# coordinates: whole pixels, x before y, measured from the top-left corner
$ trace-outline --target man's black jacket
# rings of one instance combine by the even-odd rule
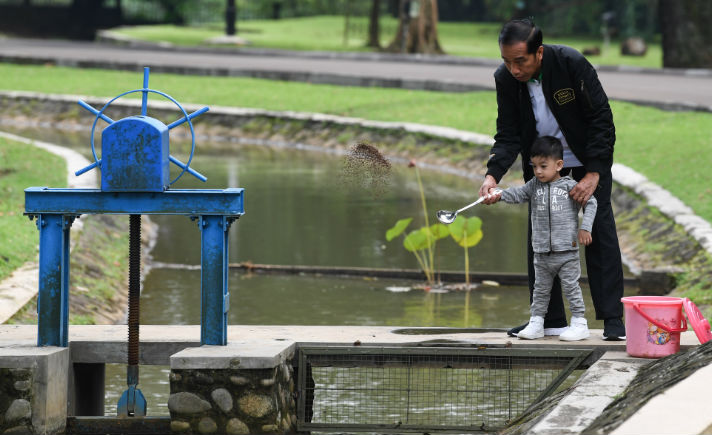
[[[577,51],[566,46],[544,45],[542,64],[542,86],[545,99],[572,151],[583,164],[588,172],[606,173],[612,164],[615,135],[612,113],[605,93],[591,64]],[[527,85],[515,79],[503,64],[494,73],[496,85],[498,109],[497,132],[488,165],[488,175],[492,175],[498,182],[521,153],[525,181],[534,176],[530,164],[530,148],[537,135],[536,124]]]

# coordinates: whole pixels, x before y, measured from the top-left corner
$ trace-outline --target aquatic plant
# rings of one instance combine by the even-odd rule
[[[482,227],[482,221],[479,217],[475,216],[469,218],[459,215],[454,222],[448,226],[449,234],[456,243],[464,248],[466,286],[469,288],[470,281],[469,276],[469,259],[468,250],[479,243],[483,236]]]
[[[429,213],[425,196],[422,182],[418,168],[414,161],[411,160],[408,165],[409,168],[413,168],[415,172],[419,190],[424,221],[425,225],[418,229],[412,231],[403,237],[403,245],[406,250],[413,253],[417,260],[426,277],[426,281],[431,285],[436,283],[435,263],[436,241],[448,237],[450,233],[447,227],[441,223],[429,224]],[[390,242],[395,238],[403,234],[414,218],[405,218],[397,221],[395,225],[386,231],[386,239]]]

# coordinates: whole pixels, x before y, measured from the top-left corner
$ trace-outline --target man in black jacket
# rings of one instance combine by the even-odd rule
[[[498,109],[497,131],[488,164],[488,170],[480,191],[481,196],[488,194],[498,183],[520,154],[525,182],[533,176],[530,160],[530,147],[538,136],[556,136],[564,145],[564,168],[560,175],[570,175],[579,182],[570,192],[571,198],[584,205],[593,194],[599,203],[592,233],[593,242],[585,250],[588,278],[597,319],[604,319],[604,339],[611,340],[625,339],[625,330],[622,320],[623,275],[620,251],[610,199],[612,183],[611,169],[615,139],[615,129],[611,110],[594,68],[578,51],[568,47],[542,44],[542,31],[528,20],[514,20],[504,25],[499,37],[501,55],[504,62],[495,72]],[[568,325],[558,280],[554,284],[544,326],[546,334],[557,335]],[[534,283],[533,255],[529,241],[528,251],[530,298]],[[514,336],[527,325],[511,328],[508,334]]]

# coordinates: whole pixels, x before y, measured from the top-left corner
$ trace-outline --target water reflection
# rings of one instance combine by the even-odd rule
[[[404,293],[392,293],[385,288],[405,283],[397,280],[311,276],[263,275],[231,272],[229,276],[231,290],[229,320],[230,324],[325,325],[379,325],[412,326],[487,327],[505,327],[526,317],[528,312],[528,297],[525,289],[517,287],[481,287],[471,292],[436,293],[414,290]],[[201,307],[200,282],[200,270],[155,269],[148,275],[144,284],[146,289],[142,295],[141,324],[199,324]]]

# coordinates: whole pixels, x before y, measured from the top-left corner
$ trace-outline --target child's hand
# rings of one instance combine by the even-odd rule
[[[502,190],[500,189],[492,189],[491,193],[489,193],[485,195],[486,199],[485,199],[484,203],[488,205],[493,204],[497,202],[501,199]]]
[[[587,246],[592,243],[592,237],[590,232],[585,230],[579,230],[578,235],[578,239],[579,243],[585,246]]]

